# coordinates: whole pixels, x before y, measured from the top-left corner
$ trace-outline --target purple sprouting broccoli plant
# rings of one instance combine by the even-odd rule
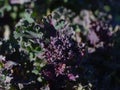
[[[49,84],[51,89],[59,89],[67,86],[64,85],[69,83],[66,82],[69,82],[78,81],[79,75],[80,74],[76,71],[78,70],[80,66],[80,62],[82,61],[82,58],[85,54],[85,47],[84,45],[78,46],[78,43],[74,40],[73,35],[74,37],[74,32],[72,26],[71,28],[70,23],[64,23],[67,22],[63,19],[55,23],[58,23],[58,28],[56,28],[52,29],[56,31],[54,36],[50,34],[48,34],[49,36],[50,37],[46,39],[46,38],[40,42],[39,43],[43,49],[43,53],[38,54],[38,57],[41,59],[45,60],[46,64],[42,69],[42,74],[45,80],[47,80]],[[48,18],[44,18],[45,23],[47,23],[53,26],[53,24],[48,21],[47,22]],[[59,82],[60,86],[56,84],[58,84]],[[81,44],[83,44],[82,41]],[[54,85],[55,83],[55,87]]]
[[[59,34],[60,35],[58,35],[55,37],[51,37],[50,39],[50,43],[49,43],[46,45],[44,47],[45,50],[43,56],[45,60],[46,60],[48,65],[53,65],[55,73],[54,73],[56,77],[60,75],[66,75],[73,72],[71,72],[72,69],[70,68],[75,67],[73,68],[78,67],[80,60],[82,56],[81,57],[81,52],[79,47],[77,47],[77,43],[75,41],[68,37],[63,35],[63,36]],[[68,67],[68,71],[67,69]]]

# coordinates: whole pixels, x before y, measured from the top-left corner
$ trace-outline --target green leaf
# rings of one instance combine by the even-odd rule
[[[14,38],[17,39],[18,39],[18,38],[23,36],[24,35],[15,31],[14,32]]]
[[[14,19],[16,19],[17,15],[15,12],[11,13],[10,16]]]
[[[18,7],[16,6],[14,6],[13,9],[16,13],[18,11]]]
[[[4,67],[2,66],[4,66],[2,62],[0,62],[0,69]]]
[[[38,70],[32,70],[32,74],[33,72],[36,76],[37,74],[38,76],[39,72]]]
[[[104,9],[107,13],[108,12],[111,10],[110,6],[106,5],[105,4]]]
[[[6,5],[5,7],[7,11],[9,11],[13,8],[9,5]]]
[[[40,77],[39,77],[36,79],[40,82],[42,82],[42,78]]]
[[[3,17],[4,15],[4,10],[3,12],[4,8],[1,8],[0,11],[0,17]]]
[[[68,1],[69,0],[64,0],[64,3],[67,3]]]
[[[43,34],[41,33],[35,33],[31,31],[25,31],[34,38],[42,38]]]
[[[25,13],[24,15],[25,17],[25,21],[26,19],[29,23],[33,23],[34,21],[32,17],[31,19],[31,14],[27,13]]]
[[[34,56],[33,53],[30,53],[30,56],[29,56],[32,61]]]
[[[78,25],[76,27],[76,32],[80,32],[81,31]]]

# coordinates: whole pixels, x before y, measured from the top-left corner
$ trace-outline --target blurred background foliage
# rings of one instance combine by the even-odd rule
[[[43,15],[46,15],[46,13],[49,13],[56,8],[60,6],[63,6],[67,8],[72,10],[73,11],[77,14],[81,13],[80,12],[80,10],[84,9],[91,10],[97,13],[97,12],[101,11],[107,13],[112,14],[113,18],[116,21],[114,22],[115,24],[119,23],[120,18],[119,16],[120,10],[117,8],[120,8],[119,2],[120,2],[119,0],[100,0],[102,1],[98,0],[94,0],[96,1],[90,0],[73,0],[75,1],[71,0],[24,0],[26,1],[18,0],[1,0],[0,3],[1,11],[0,9],[1,14],[0,16],[6,18],[6,20],[9,20],[9,23],[11,19],[15,20],[15,21],[21,18],[22,17],[24,12],[26,8],[30,8],[35,9],[32,11],[36,12],[33,14],[37,17],[39,17]],[[17,1],[16,3],[11,3],[14,2]],[[2,17],[1,20],[3,19],[4,20]]]

